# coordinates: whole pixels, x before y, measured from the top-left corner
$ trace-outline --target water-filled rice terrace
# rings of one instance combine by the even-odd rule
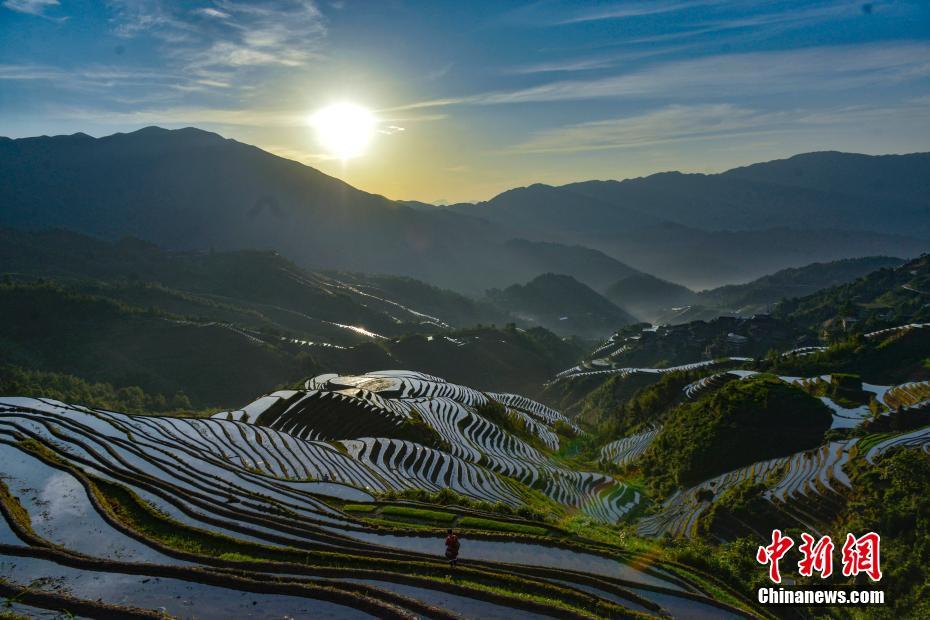
[[[847,468],[857,462],[873,463],[889,450],[896,448],[918,449],[930,454],[930,427],[924,426],[907,432],[872,432],[863,436],[828,442],[817,448],[759,462],[727,472],[675,493],[664,502],[660,510],[637,521],[637,531],[641,536],[652,537],[667,535],[678,537],[694,537],[697,522],[726,491],[744,483],[765,483],[763,496],[781,517],[781,522],[815,531],[818,525],[829,519],[831,509],[842,503],[844,494],[852,485]],[[895,415],[906,421],[908,415],[926,414],[930,407],[930,382],[911,382],[895,386],[862,384],[862,391],[872,397],[872,406],[845,407],[826,396],[819,397],[833,413],[832,429],[853,429]],[[645,452],[658,430],[651,430],[612,442],[602,449],[602,460],[627,466]],[[683,394],[686,400],[698,400],[730,381],[743,380],[759,373],[745,369],[710,374],[684,387]],[[831,384],[832,376],[826,375],[812,378],[781,376],[780,380],[808,389]]]
[[[603,473],[569,468],[555,456],[561,442],[580,430],[556,411],[517,395],[484,393],[419,373],[388,371],[356,376],[319,375],[298,389],[272,393],[239,410],[201,419],[137,416],[27,398],[0,398],[0,513],[0,593],[11,601],[11,610],[29,616],[60,608],[85,617],[491,618],[745,617],[741,595],[693,569],[573,534],[521,510],[529,505],[582,514],[593,522],[613,523],[637,509],[640,492]],[[453,572],[442,557],[445,528],[454,527],[462,533],[461,563]],[[408,490],[459,494],[446,506],[405,499]]]

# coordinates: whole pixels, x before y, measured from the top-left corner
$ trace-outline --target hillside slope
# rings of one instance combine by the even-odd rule
[[[573,334],[591,338],[602,338],[622,327],[636,322],[635,318],[593,290],[569,276],[546,273],[523,285],[513,285],[503,290],[493,289],[488,291],[488,298],[499,307],[526,321],[536,323],[563,335]]]
[[[694,292],[686,287],[645,274],[634,274],[621,279],[609,286],[604,293],[606,297],[617,305],[626,309],[642,319],[650,321],[654,321],[670,308],[693,304],[697,296]]]
[[[661,173],[622,181],[584,181],[556,187],[537,185],[507,191],[483,203],[453,205],[442,210],[479,217],[499,226],[523,225],[537,237],[593,247],[635,268],[697,290],[756,278],[780,269],[845,258],[874,255],[915,256],[930,248],[930,207],[923,179],[930,174],[930,154],[871,156],[841,153],[809,153],[788,159],[756,164],[718,174]]]
[[[478,218],[440,210],[420,210],[360,190],[305,165],[273,155],[258,148],[193,128],[172,130],[150,127],[130,133],[97,138],[81,134],[0,141],[0,226],[32,231],[59,228],[113,240],[129,236],[151,241],[169,250],[276,250],[302,267],[408,275],[464,291],[480,292],[489,286],[505,286],[555,269],[585,277],[572,271],[574,249],[547,245],[542,266],[539,252],[527,254],[533,244],[503,245],[513,236]],[[604,280],[617,279],[622,273],[613,271],[598,276]]]
[[[681,323],[692,320],[710,320],[722,314],[729,315],[750,316],[754,314],[771,312],[777,303],[783,300],[805,297],[822,290],[856,280],[880,269],[900,266],[904,261],[897,258],[876,256],[841,260],[823,263],[813,263],[802,267],[785,269],[743,284],[728,285],[699,292],[680,308],[672,308],[670,304],[657,314],[657,322]]]
[[[704,230],[756,230],[775,227],[835,229],[854,231],[867,231],[930,238],[930,183],[930,153],[878,156],[831,152],[801,154],[788,159],[755,164],[718,174],[684,174],[672,171],[624,181],[590,181],[570,184],[560,188],[610,205],[639,211],[664,220]],[[881,205],[881,217],[875,217]]]

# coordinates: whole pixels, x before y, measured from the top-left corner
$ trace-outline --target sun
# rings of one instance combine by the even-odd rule
[[[356,157],[363,154],[374,136],[377,120],[373,112],[362,106],[353,103],[343,102],[329,105],[313,114],[310,120],[316,131],[318,139],[324,148],[332,155],[344,160]]]

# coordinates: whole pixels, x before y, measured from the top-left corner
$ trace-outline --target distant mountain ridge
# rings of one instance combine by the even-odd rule
[[[721,315],[750,316],[754,314],[769,313],[783,300],[802,298],[832,287],[849,283],[883,269],[895,268],[905,263],[902,259],[883,256],[872,256],[821,263],[814,263],[798,268],[788,268],[741,285],[728,285],[695,293],[687,300],[680,296],[668,301],[663,309],[651,307],[652,314],[643,314],[644,317],[651,317],[660,323],[680,323],[695,320],[709,320]]]
[[[536,323],[560,335],[578,335],[584,337],[598,339],[605,337],[619,328],[637,322],[636,318],[604,297],[570,276],[546,273],[523,285],[513,285],[503,290],[490,290],[487,295],[493,303],[525,321]]]
[[[735,308],[772,305],[777,302],[786,299],[805,297],[823,289],[852,281],[884,268],[895,268],[905,263],[902,259],[882,256],[840,260],[829,263],[816,263],[799,268],[785,269],[742,285],[729,285],[698,293],[698,299],[702,303],[719,307],[728,306]]]
[[[540,184],[505,192],[486,203],[435,208],[392,200],[360,190],[305,165],[269,154],[261,149],[194,128],[172,130],[152,127],[96,139],[85,134],[0,140],[0,226],[29,230],[61,228],[113,240],[132,235],[172,250],[275,250],[304,268],[404,275],[471,294],[528,280],[547,272],[567,274],[599,291],[634,273],[646,273],[696,289],[749,280],[783,268],[864,255],[914,256],[927,249],[930,237],[926,183],[930,155],[920,154],[880,158],[833,153],[808,155],[711,175],[662,174],[620,182],[591,181],[555,187]]]
[[[525,232],[546,240],[595,248],[639,270],[697,289],[715,287],[729,282],[750,280],[782,268],[867,255],[916,256],[930,247],[930,153],[878,156],[828,152],[807,154],[713,174],[662,173],[621,181],[585,181],[560,186],[536,185],[508,190],[483,203],[450,205],[439,210],[470,215],[512,230],[526,225]]]
[[[417,209],[355,188],[305,165],[267,153],[261,149],[194,128],[172,130],[150,127],[129,133],[96,138],[81,134],[0,141],[0,226],[29,230],[60,228],[109,239],[131,236],[150,241],[170,250],[277,250],[304,268],[402,274],[465,291],[480,292],[490,286],[505,286],[556,269],[565,272],[578,249],[550,247],[528,255],[532,243],[505,244],[512,236],[478,218],[442,211]],[[598,276],[600,280],[616,279],[631,269],[605,256],[600,262],[609,272]]]
[[[670,172],[622,181],[589,181],[569,184],[558,188],[619,207],[646,212],[653,217],[703,230],[758,230],[776,227],[807,228],[834,228],[851,231],[873,231],[930,239],[930,153],[874,156],[835,152],[817,152],[733,169],[717,174],[689,174]]]

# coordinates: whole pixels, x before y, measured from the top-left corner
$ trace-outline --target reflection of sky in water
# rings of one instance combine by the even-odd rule
[[[343,580],[366,584],[384,589],[438,606],[451,611],[465,618],[474,618],[484,620],[530,620],[549,617],[535,613],[518,609],[510,608],[458,595],[406,585],[359,579],[357,580]]]
[[[52,474],[47,480],[40,493],[40,499],[44,503],[47,511],[57,516],[82,517],[89,506],[84,494],[84,489],[76,479],[62,471]],[[33,521],[37,520],[33,516]]]
[[[0,556],[0,576],[25,584],[42,577],[52,578],[52,582],[45,589],[60,589],[80,598],[95,600],[99,598],[112,603],[155,609],[164,608],[168,614],[186,619],[209,620],[226,620],[242,618],[291,618],[295,620],[326,619],[354,619],[372,617],[362,612],[330,603],[292,596],[263,595],[165,578],[105,573],[74,569],[38,559]]]
[[[459,557],[463,560],[472,559],[530,565],[579,571],[675,589],[682,588],[658,577],[647,574],[619,561],[591,554],[563,549],[523,543],[467,539],[463,539]],[[443,539],[439,537],[434,538],[411,536],[401,536],[344,530],[336,528],[324,528],[351,538],[395,548],[440,556],[444,553]]]
[[[25,584],[37,577],[61,576],[61,585],[72,590],[76,596],[155,608],[162,607],[181,617],[215,618],[244,617],[356,617],[364,615],[339,606],[318,603],[297,597],[257,595],[174,580],[78,571],[47,562],[25,558],[6,558],[3,574]],[[35,531],[48,540],[92,556],[126,560],[176,564],[187,564],[161,554],[112,528],[93,508],[81,483],[69,474],[53,468],[10,446],[0,445],[0,461],[9,486],[30,513]],[[672,584],[612,559],[566,550],[512,542],[464,540],[461,556],[463,560],[476,559],[571,569],[674,588]],[[452,609],[468,617],[495,618],[517,618],[526,615],[492,604],[472,600],[465,597],[406,586],[389,585],[387,589]],[[403,549],[441,555],[443,540],[424,537],[401,537],[352,532],[331,528],[342,534]],[[661,603],[678,617],[721,617],[720,611],[679,597],[642,592],[646,597]],[[9,544],[21,544],[3,523],[0,540]]]
[[[114,529],[95,511],[79,481],[68,473],[55,469],[19,450],[7,445],[0,445],[0,458],[9,488],[29,513],[34,531],[41,537],[54,543],[63,545],[72,550],[96,557],[134,561],[143,561],[167,564],[189,564],[165,555]]]
[[[690,620],[734,620],[744,617],[716,607],[680,597],[643,590],[634,590],[636,593],[659,604],[672,614],[673,618],[686,618]]]

